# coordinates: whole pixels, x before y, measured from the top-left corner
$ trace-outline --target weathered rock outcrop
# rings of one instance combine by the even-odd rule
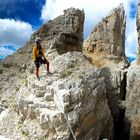
[[[140,70],[140,65],[134,64],[128,69],[127,80],[127,89],[125,105],[126,105],[126,110],[125,114],[126,124],[127,124],[126,129],[127,133],[130,133],[130,139],[135,140],[136,140],[140,139],[140,133],[139,135],[140,129],[140,108],[139,110],[140,103],[140,99],[139,101],[140,95],[140,75],[139,68]]]
[[[73,139],[69,127],[70,125],[77,140],[94,139],[101,139],[105,138],[112,139],[112,120],[111,113],[109,109],[106,97],[106,89],[103,76],[101,78],[101,71],[89,63],[80,52],[69,52],[56,58],[53,63],[54,69],[57,73],[52,75],[42,75],[40,82],[32,80],[35,78],[33,75],[27,77],[27,87],[21,86],[17,94],[16,98],[19,115],[17,118],[18,122],[15,130],[15,134],[14,138],[17,139],[19,138],[24,140],[27,136],[30,139],[45,139],[50,140],[52,139],[69,140]],[[20,134],[16,137],[17,133]],[[24,121],[20,120],[24,118]],[[63,113],[64,110],[65,116]],[[60,69],[57,68],[60,67]],[[21,127],[21,129],[18,128]]]
[[[125,87],[126,85],[126,69],[129,65],[129,63],[125,55],[125,25],[126,27],[125,20],[125,16],[124,9],[122,5],[120,5],[120,7],[113,10],[110,15],[103,19],[94,29],[91,34],[84,43],[83,48],[83,52],[88,59],[95,65],[101,68],[102,69],[102,73],[105,78],[107,92],[107,96],[111,112],[114,119],[114,123],[115,135],[116,139],[120,139],[122,131],[119,127],[120,116],[122,115],[122,112],[124,112],[124,107],[120,106],[120,102],[125,99],[124,98],[126,91]],[[123,119],[122,122],[123,124]]]
[[[1,100],[2,106],[5,102],[7,110],[7,115],[0,120],[0,134],[15,139],[13,140],[19,139],[23,140],[28,139],[39,140],[37,139],[58,140],[72,140],[74,136],[79,140],[91,139],[98,140],[105,138],[112,140],[113,131],[112,133],[113,126],[111,113],[108,106],[108,101],[106,97],[106,87],[104,78],[101,70],[89,63],[87,59],[82,54],[81,50],[83,39],[83,31],[84,13],[79,10],[71,8],[71,9],[66,10],[64,15],[50,21],[33,34],[32,38],[24,47],[19,50],[12,56],[3,61],[3,67],[6,63],[10,70],[10,66],[9,63],[14,64],[15,68],[19,64],[18,59],[24,64],[26,61],[26,66],[22,65],[23,73],[24,76],[18,77],[20,68],[19,70],[14,69],[16,72],[12,82],[8,87],[8,83],[3,90],[2,88]],[[48,47],[47,53],[51,61],[51,70],[54,74],[46,75],[40,68],[40,81],[35,80],[35,75],[31,71],[33,65],[31,57],[31,53],[33,41],[36,36],[40,36],[42,39],[42,44],[45,49]],[[25,58],[24,52],[26,52],[27,58]],[[47,39],[47,45],[45,44]]]
[[[36,31],[32,37],[33,41],[36,36],[40,36],[40,37],[45,39],[45,44],[46,42],[47,39],[47,46],[49,55],[50,53],[52,54],[48,56],[51,57],[56,57],[57,55],[65,53],[69,51],[82,51],[83,35],[84,15],[84,11],[77,10],[73,8],[71,8],[69,9],[64,11],[64,15],[62,15],[56,18],[52,21],[50,21],[46,24],[45,24],[37,31]]]
[[[125,54],[125,29],[126,23],[125,18],[124,9],[122,5],[120,5],[120,7],[113,10],[110,15],[103,19],[94,29],[89,37],[88,37],[84,43],[83,47],[85,55],[91,59],[92,63],[98,66],[102,66],[108,64],[106,63],[112,62],[116,64],[122,62],[122,66],[127,65],[127,62]]]

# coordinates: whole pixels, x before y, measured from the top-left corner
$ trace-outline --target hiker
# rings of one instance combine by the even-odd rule
[[[49,71],[49,63],[46,59],[44,53],[44,51],[40,43],[41,41],[41,40],[38,36],[35,40],[35,44],[33,48],[33,57],[36,67],[36,76],[38,80],[40,80],[39,73],[39,68],[41,65],[42,64],[46,64],[47,66],[47,74],[51,73]]]

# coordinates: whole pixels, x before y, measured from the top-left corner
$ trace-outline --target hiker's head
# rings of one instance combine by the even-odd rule
[[[40,44],[41,40],[38,36],[35,40],[36,45],[37,44]]]

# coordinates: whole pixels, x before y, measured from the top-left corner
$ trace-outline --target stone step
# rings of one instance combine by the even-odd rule
[[[39,114],[41,108],[42,109],[48,109],[53,111],[58,110],[55,103],[53,102],[55,101],[43,102],[35,100],[31,101],[32,100],[28,100],[24,99],[26,100],[19,100],[19,101],[16,106],[17,107],[17,111],[19,115],[19,112],[25,116],[29,118],[30,118],[34,119],[38,117],[40,113]]]
[[[46,87],[46,82],[38,81],[36,77],[32,76],[30,78],[29,76],[27,80],[28,82],[28,87],[39,89],[45,89]]]
[[[46,92],[45,90],[38,90],[34,91],[35,96],[38,97],[44,97],[44,96]]]
[[[35,103],[34,101],[34,106],[35,104],[36,108],[48,108],[53,110],[57,108],[57,107],[54,101],[51,101],[47,102],[49,101],[45,101],[41,102],[37,101]]]
[[[47,103],[49,102],[45,103],[47,102],[35,101],[36,100],[32,101],[28,100],[24,99],[25,100],[20,100],[17,102],[17,106],[16,107],[20,109],[27,108],[31,105],[35,106],[35,108],[47,108],[49,103],[50,104],[52,105],[53,103],[55,106],[55,103],[53,102]]]
[[[40,111],[45,110],[46,110],[50,112],[54,112],[59,111],[56,107],[54,103],[54,102],[45,103],[43,102],[35,102],[34,104],[30,104],[28,108],[27,117],[32,118],[30,119],[40,118],[40,116],[42,112]]]
[[[54,101],[54,94],[50,93],[45,93],[44,98],[45,101]]]
[[[59,111],[61,110],[56,110],[44,109],[40,109],[40,114],[39,118],[40,124],[43,129],[48,128],[54,128],[59,127],[64,124],[66,123],[66,121],[64,117],[63,112]]]
[[[44,83],[40,83],[36,82],[37,83],[33,83],[28,87],[31,88],[38,90],[46,90],[46,86],[48,86]]]
[[[54,94],[54,90],[53,86],[50,86],[50,85],[46,87],[46,92]]]

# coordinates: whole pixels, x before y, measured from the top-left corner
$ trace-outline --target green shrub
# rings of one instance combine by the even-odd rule
[[[20,87],[18,86],[15,87],[15,88],[17,92],[19,91]]]
[[[26,130],[22,130],[22,135],[23,135],[28,137],[29,135],[29,131],[28,130],[24,131]]]

